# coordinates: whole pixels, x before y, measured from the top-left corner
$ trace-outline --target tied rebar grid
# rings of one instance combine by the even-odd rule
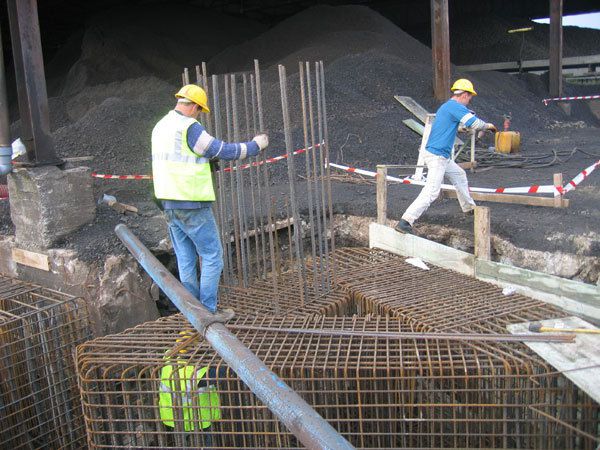
[[[336,285],[353,296],[357,314],[390,315],[435,331],[506,333],[506,325],[516,323],[565,316],[563,311],[546,303],[518,294],[506,296],[499,287],[453,271],[429,265],[429,270],[423,270],[405,262],[403,258],[384,251],[361,248],[346,248],[336,251]]]
[[[335,335],[339,331],[400,333],[418,331],[414,326],[390,317],[326,317],[312,316],[237,318],[229,326],[241,341],[357,448],[595,448],[594,439],[572,429],[571,422],[591,433],[598,428],[598,406],[588,398],[582,398],[578,390],[561,375],[553,372],[539,372],[527,359],[515,360],[481,350],[476,346],[455,341]],[[297,441],[195,332],[183,316],[175,315],[142,325],[119,334],[90,341],[77,348],[77,367],[91,448],[300,448]],[[189,374],[207,368],[207,376],[188,379],[165,380],[163,370],[168,364],[175,368],[192,367]],[[182,388],[170,390],[173,418],[167,425],[160,411],[159,396],[165,383]],[[219,393],[208,406],[196,403],[185,412],[181,400],[195,398],[208,390]],[[276,331],[286,328],[327,331],[332,335],[292,334]],[[219,418],[199,427],[202,416],[209,408],[218,408]],[[563,423],[548,420],[536,410],[558,413]],[[560,398],[562,402],[548,403],[548,398]],[[170,374],[184,373],[173,369]]]
[[[0,449],[25,449],[52,448],[79,449],[85,446],[85,431],[72,353],[76,346],[92,337],[86,306],[82,299],[13,279],[0,275]]]
[[[215,184],[218,194],[214,208],[224,249],[224,264],[222,298],[227,298],[231,286],[247,287],[267,279],[277,294],[282,283],[288,283],[291,273],[297,277],[296,288],[297,306],[311,303],[314,297],[326,296],[332,288],[330,275],[333,271],[330,254],[335,248],[334,237],[331,230],[333,215],[329,171],[327,164],[329,157],[324,72],[322,63],[299,62],[298,84],[289,83],[283,66],[279,66],[279,94],[281,102],[281,117],[265,117],[259,62],[255,60],[253,73],[212,75],[210,86],[205,64],[196,67],[196,83],[206,89],[212,113],[204,116],[207,130],[217,138],[231,142],[243,142],[262,132],[269,132],[265,124],[282,123],[284,146],[274,146],[276,135],[271,134],[271,147],[248,161],[220,162],[220,168],[215,173]],[[287,166],[287,179],[284,186],[272,193],[274,164]],[[308,208],[305,220],[300,215],[299,189],[305,194]],[[318,260],[319,264],[311,265],[312,274],[306,273],[306,260]],[[298,111],[291,111],[289,104],[291,98],[297,99]],[[276,294],[272,299],[272,309],[280,313]],[[185,69],[182,78],[184,84],[189,82],[189,72]],[[274,163],[271,157],[285,155],[285,159]],[[293,140],[293,134],[301,134],[302,138]],[[305,180],[299,187],[299,179]]]

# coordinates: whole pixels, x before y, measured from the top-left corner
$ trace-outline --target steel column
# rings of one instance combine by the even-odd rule
[[[59,164],[63,162],[57,158],[50,132],[50,126],[47,94],[43,62],[37,4],[37,0],[7,0],[15,68],[21,123],[21,139],[26,146],[28,159],[33,165],[46,165]]]

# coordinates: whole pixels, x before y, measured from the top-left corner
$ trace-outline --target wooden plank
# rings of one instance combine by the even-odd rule
[[[486,260],[491,260],[490,224],[490,211],[488,207],[476,206],[474,213],[474,253],[476,258]]]
[[[416,117],[423,123],[425,123],[427,115],[429,112],[419,104],[415,100],[410,97],[406,96],[401,96],[395,95],[394,97],[397,101],[401,103],[403,107],[404,107]]]
[[[426,145],[428,141],[432,126],[433,121],[435,117],[435,114],[428,114],[426,118],[425,123],[424,130],[419,149],[418,154],[417,166],[414,174],[413,178],[418,181],[422,180],[423,176],[424,166],[424,154]]]
[[[474,275],[474,269],[475,259],[473,255],[429,240],[413,235],[400,233],[389,227],[374,222],[370,224],[369,235],[370,247],[385,250],[398,255],[409,257],[418,257],[425,261],[447,269],[472,276]]]
[[[555,207],[554,198],[548,197],[542,197],[526,195],[510,194],[501,194],[487,193],[471,192],[472,198],[477,201],[503,203],[518,204],[532,206],[538,206]],[[444,190],[443,193],[444,197],[449,198],[457,198],[456,191],[450,190]],[[569,199],[563,199],[562,207],[569,207]]]
[[[406,119],[402,121],[405,125],[415,132],[421,136],[423,136],[424,130],[424,126],[418,122],[413,119]]]
[[[519,69],[518,63],[514,61],[506,62],[480,64],[457,66],[457,70],[461,72],[494,71],[518,71]],[[573,67],[585,67],[591,64],[596,64],[600,63],[600,54],[595,55],[568,57],[562,59],[562,68]],[[549,69],[549,59],[540,59],[538,60],[527,60],[522,62],[522,69],[539,70]]]
[[[394,95],[394,98],[404,107],[423,123],[427,122],[426,121],[427,117],[430,113],[413,99],[411,97],[405,96]],[[456,137],[455,140],[455,145],[463,145],[464,143],[460,138]],[[403,121],[405,124],[407,123]]]
[[[600,366],[600,339],[596,336],[582,333],[577,335],[574,343],[525,342],[525,344],[556,369],[561,372],[594,400],[600,403]],[[593,325],[577,317],[567,317],[544,320],[540,321],[543,326],[563,328],[573,328],[596,329]],[[529,331],[529,322],[513,324],[507,326],[508,331],[513,334],[535,334]]]
[[[477,163],[476,161],[474,162],[465,162],[457,163],[458,166],[464,169],[473,169],[477,167]]]
[[[450,79],[451,75],[450,64],[449,13],[448,0],[430,0],[431,18],[431,30],[433,79],[434,97],[441,102],[445,101],[450,91]]]
[[[561,299],[566,299],[575,300],[578,304],[587,305],[595,309],[600,313],[600,286],[584,283],[539,272],[496,262],[477,260],[475,268],[475,277],[483,279],[491,279],[511,284],[517,286],[522,286],[533,289],[540,292],[545,292],[556,296]]]
[[[377,210],[377,222],[380,224],[385,224],[387,220],[387,167],[378,164],[377,169],[376,188]]]
[[[16,263],[24,265],[46,271],[49,271],[50,269],[48,256],[43,254],[37,253],[22,249],[16,248],[12,248],[12,258]]]

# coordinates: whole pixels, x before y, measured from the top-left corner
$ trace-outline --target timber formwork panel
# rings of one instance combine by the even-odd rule
[[[600,426],[598,405],[585,396],[562,375],[539,366],[527,358],[507,358],[465,342],[455,341],[335,335],[338,330],[399,333],[417,331],[414,326],[396,318],[289,316],[260,318],[238,317],[228,326],[246,346],[358,448],[595,448],[594,440],[580,431],[591,435]],[[194,331],[182,316],[176,315],[136,327],[119,334],[90,341],[77,348],[77,367],[90,448],[299,448],[298,442]],[[170,397],[171,419],[161,414],[160,392]],[[282,328],[328,331],[329,335],[281,332]],[[199,403],[200,395],[215,389],[219,400],[211,398],[210,403]],[[564,422],[549,421],[537,411],[555,415]],[[209,420],[205,414],[209,410],[220,414]],[[206,375],[192,375],[208,367]],[[185,367],[191,367],[190,375],[183,376]]]
[[[85,431],[72,352],[76,346],[91,337],[88,314],[83,300],[55,291],[9,278],[0,275],[0,449],[24,449],[52,448],[79,449],[85,445]]]

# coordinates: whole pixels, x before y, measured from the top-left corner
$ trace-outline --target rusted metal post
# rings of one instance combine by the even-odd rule
[[[431,22],[432,44],[433,74],[434,97],[439,101],[443,101],[447,98],[450,88],[450,56],[448,0],[431,0]]]
[[[190,322],[205,338],[213,348],[255,394],[308,449],[353,449],[352,445],[345,439],[309,405],[273,372],[229,331],[223,323],[213,322],[213,316],[150,252],[125,225],[120,224],[114,229],[117,235],[146,271]]]
[[[384,165],[377,165],[376,189],[377,207],[377,223],[385,225],[387,221],[387,167]]]
[[[8,10],[16,78],[21,124],[21,138],[26,148],[29,162],[35,165],[55,165],[63,162],[55,155],[54,146],[50,131],[50,125],[47,92],[43,62],[37,4],[37,0],[7,0]]]
[[[476,258],[487,261],[491,260],[490,224],[490,212],[488,207],[476,206],[474,213],[474,253]]]
[[[550,0],[550,15],[549,38],[549,92],[551,97],[560,97],[562,94],[562,64],[563,42],[562,24],[563,4],[563,0]]]

